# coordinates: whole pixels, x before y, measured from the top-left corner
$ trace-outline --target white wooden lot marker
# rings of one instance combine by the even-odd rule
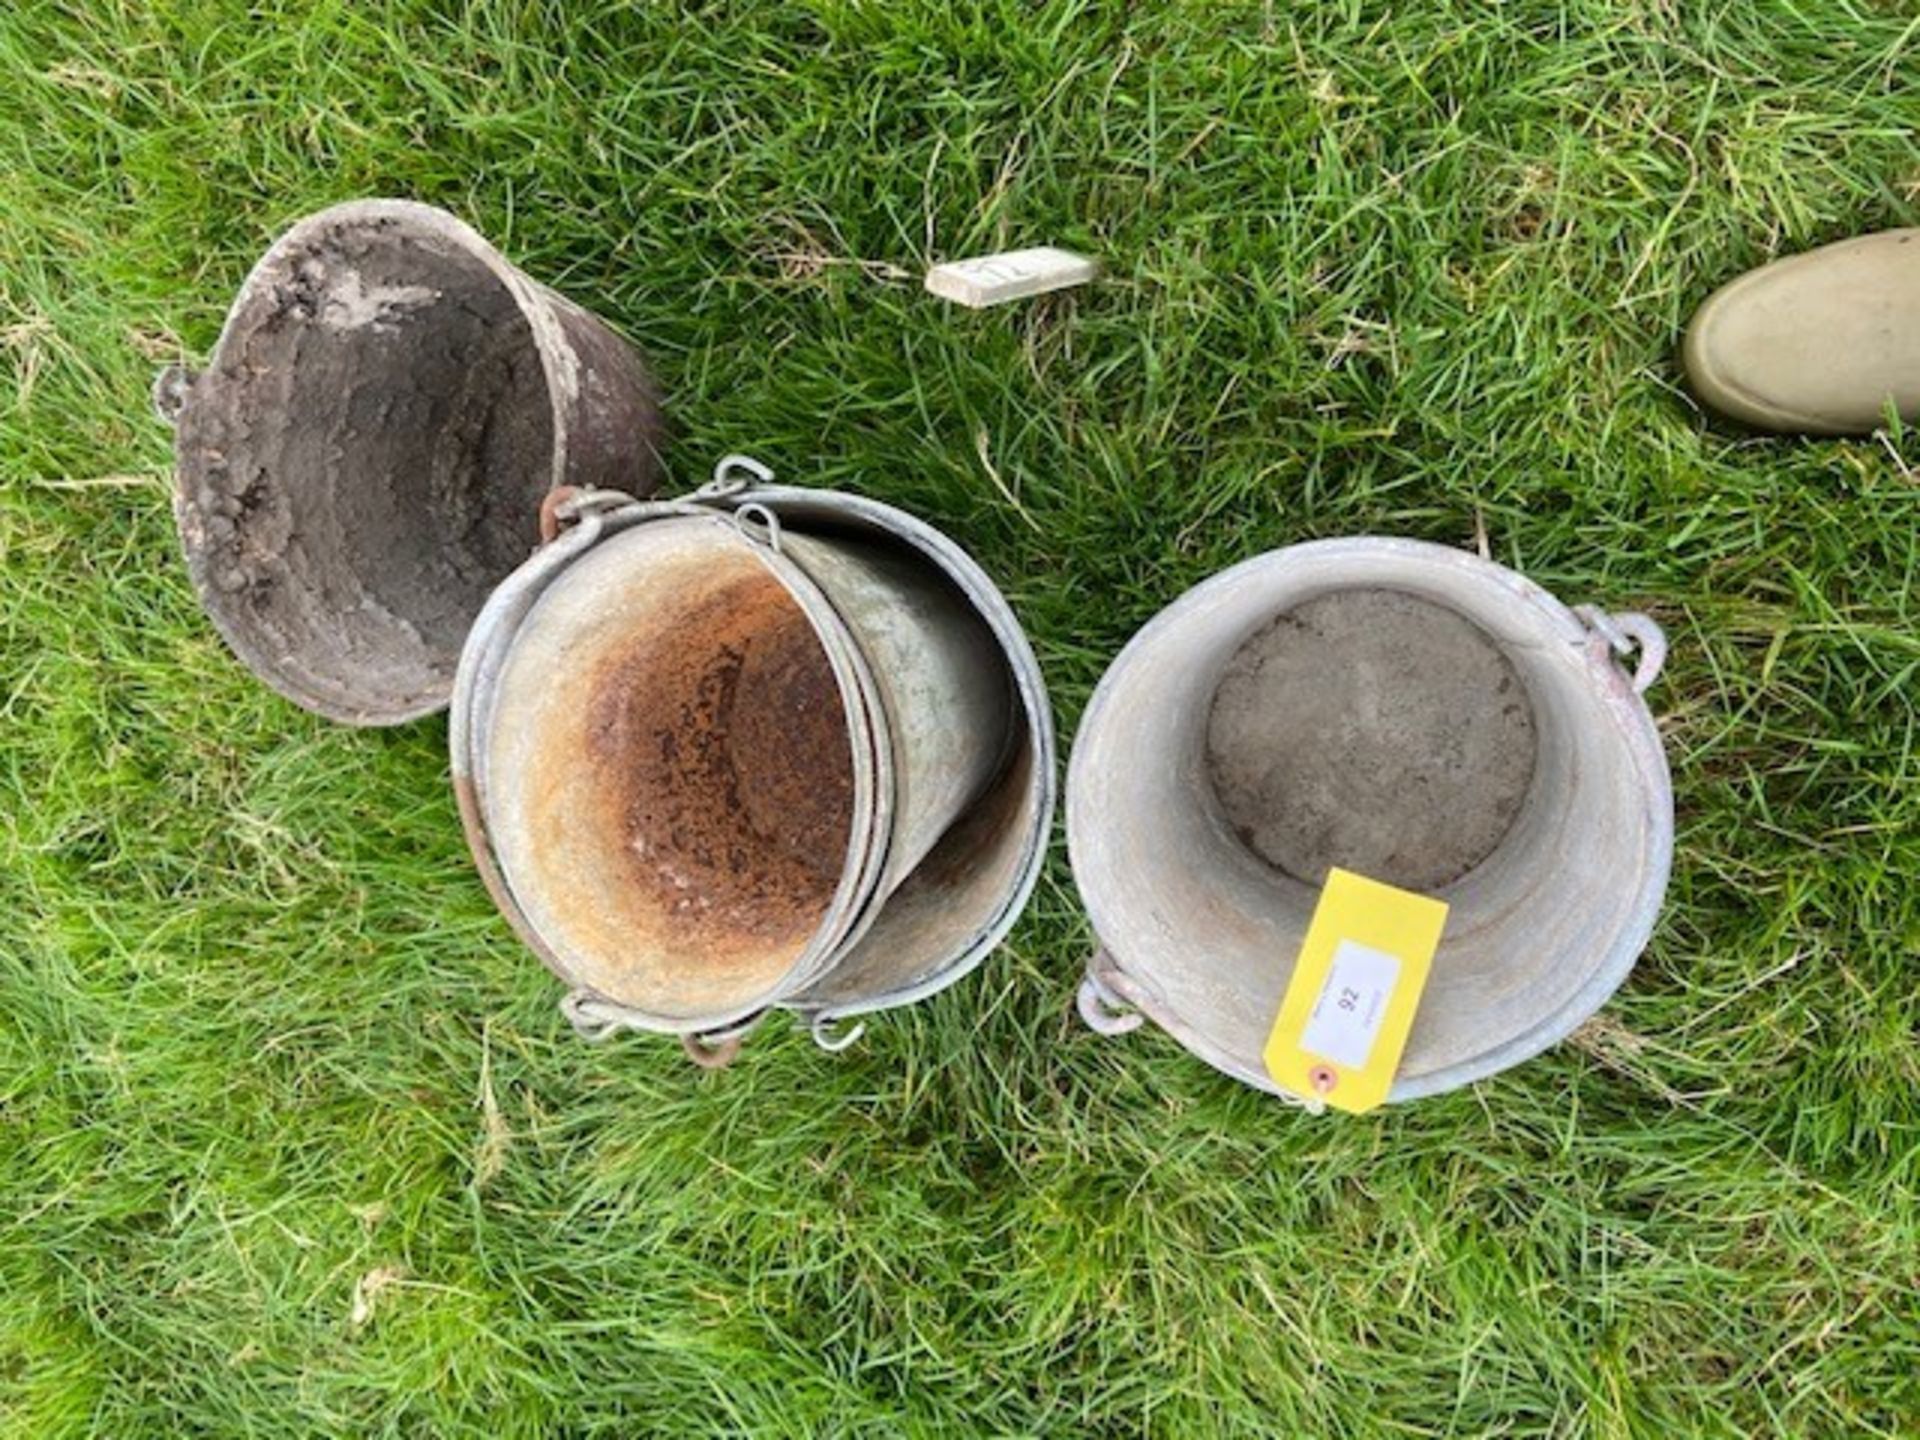
[[[970,308],[982,308],[1089,282],[1098,273],[1095,261],[1056,247],[1036,247],[934,265],[926,274],[925,290]]]

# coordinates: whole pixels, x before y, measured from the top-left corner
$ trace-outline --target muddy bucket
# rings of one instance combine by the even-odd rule
[[[462,641],[489,593],[536,545],[541,499],[557,485],[615,486],[644,495],[659,483],[655,394],[638,355],[593,316],[519,272],[474,231],[446,212],[405,201],[375,200],[344,204],[301,220],[272,246],[241,287],[206,372],[165,371],[155,389],[156,408],[177,426],[176,516],[192,580],[206,610],[234,652],[266,683],[301,706],[349,724],[395,724],[446,707]]]
[[[1067,818],[1072,869],[1100,944],[1078,996],[1083,1019],[1110,1034],[1151,1019],[1208,1064],[1276,1094],[1261,1055],[1329,866],[1444,898],[1451,913],[1389,1098],[1405,1101],[1463,1085],[1521,1062],[1568,1035],[1620,986],[1653,929],[1668,877],[1674,821],[1668,769],[1642,693],[1657,675],[1666,650],[1658,628],[1644,616],[1570,610],[1521,575],[1463,552],[1403,539],[1356,538],[1307,543],[1262,555],[1197,586],[1143,627],[1105,674],[1085,714],[1069,767]]]
[[[569,986],[566,1013],[590,1037],[630,1028],[680,1034],[697,1060],[725,1060],[742,1032],[775,1007],[802,1013],[829,1048],[848,1041],[839,1020],[922,997],[960,978],[1010,927],[1038,875],[1051,808],[1051,735],[1038,668],[1004,599],[953,542],[898,511],[852,496],[774,486],[754,463],[730,456],[708,489],[683,502],[639,503],[620,495],[582,494],[557,509],[572,524],[498,589],[474,626],[455,685],[451,739],[455,779],[476,860],[498,904],[529,947]]]

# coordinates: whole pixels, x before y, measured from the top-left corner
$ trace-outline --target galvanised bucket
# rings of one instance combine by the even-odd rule
[[[1301,544],[1256,557],[1194,588],[1144,626],[1106,672],[1087,710],[1069,763],[1067,825],[1072,868],[1100,944],[1078,995],[1083,1019],[1111,1034],[1151,1019],[1203,1060],[1242,1081],[1274,1092],[1261,1052],[1331,865],[1445,899],[1452,909],[1389,1099],[1408,1100],[1458,1087],[1521,1062],[1565,1037],[1620,986],[1653,929],[1668,879],[1673,833],[1671,786],[1659,736],[1641,696],[1664,663],[1665,639],[1647,617],[1568,609],[1524,576],[1465,552],[1402,539],[1352,538]],[[1632,674],[1618,662],[1638,650]]]
[[[1051,730],[1038,668],[1005,600],[950,540],[898,511],[854,496],[773,486],[756,463],[729,456],[709,488],[684,501],[647,504],[607,493],[571,495],[554,512],[574,523],[496,590],[469,637],[454,694],[451,740],[455,780],[476,860],[499,906],[531,949],[571,988],[564,1007],[581,1032],[597,1037],[624,1028],[679,1033],[702,1063],[725,1063],[744,1031],[774,1007],[800,1012],[830,1049],[853,1038],[834,1034],[837,1020],[923,997],[964,975],[1010,927],[1038,875],[1051,808]]]
[[[446,707],[461,643],[491,588],[532,551],[542,498],[555,486],[615,486],[644,495],[659,484],[656,395],[638,355],[593,316],[519,272],[474,231],[446,212],[411,202],[373,199],[341,205],[300,220],[266,252],[240,290],[206,372],[164,371],[155,390],[156,408],[177,426],[176,516],[190,573],[203,605],[234,652],[267,684],[305,708],[350,724],[395,724]]]

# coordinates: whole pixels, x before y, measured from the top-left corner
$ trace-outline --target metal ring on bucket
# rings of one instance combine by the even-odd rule
[[[1656,681],[1663,668],[1669,647],[1663,629],[1650,617],[1640,612],[1623,612],[1614,616],[1595,604],[1584,604],[1574,607],[1574,612],[1605,640],[1614,655],[1623,659],[1638,650],[1641,656],[1630,681],[1635,693],[1643,693]]]
[[[836,1053],[846,1050],[858,1041],[865,1032],[866,1027],[864,1021],[856,1021],[844,1030],[836,1032],[834,1027],[843,1018],[830,1011],[821,1011],[814,1015],[809,1025],[810,1034],[818,1048],[829,1053]]]
[[[733,523],[741,534],[756,544],[764,546],[777,554],[782,553],[782,541],[781,522],[777,512],[759,501],[738,506],[733,512]]]
[[[1128,1034],[1144,1024],[1145,1016],[1106,986],[1095,973],[1091,963],[1077,991],[1076,1003],[1079,1016],[1087,1027],[1100,1035],[1110,1037]]]

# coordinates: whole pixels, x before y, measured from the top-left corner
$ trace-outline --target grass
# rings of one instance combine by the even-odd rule
[[[734,5],[16,0],[0,14],[0,1334],[0,1431],[18,1436],[739,1434],[1892,1435],[1920,1431],[1920,725],[1920,443],[1743,438],[1696,413],[1674,365],[1684,318],[1715,284],[1770,256],[1920,216],[1912,127],[1920,28],[1892,4],[1356,4]],[[469,873],[445,780],[443,721],[362,734],[306,717],[249,680],[198,613],[170,534],[167,441],[145,398],[159,363],[204,357],[247,266],[295,216],[373,192],[444,204],[645,346],[671,398],[673,484],[690,488],[726,450],[907,506],[963,540],[1007,589],[1035,638],[1067,736],[1105,661],[1151,613],[1219,566],[1306,537],[1381,532],[1473,543],[1565,596],[1658,614],[1675,646],[1655,699],[1676,779],[1679,854],[1665,918],[1628,986],[1578,1040],[1472,1090],[1361,1119],[1307,1118],[1217,1076],[1156,1033],[1102,1042],[1068,1018],[1087,933],[1060,853],[1012,941],[972,978],[832,1057],[775,1025],[724,1075],[699,1074],[660,1041],[582,1047]],[[919,293],[927,261],[1044,240],[1087,248],[1109,266],[1098,287],[975,315]]]

